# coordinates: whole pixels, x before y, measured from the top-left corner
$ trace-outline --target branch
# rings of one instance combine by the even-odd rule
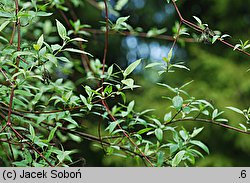
[[[105,36],[105,43],[104,54],[102,64],[102,74],[104,74],[105,70],[106,59],[107,55],[108,47],[108,42],[109,28],[108,21],[109,21],[108,17],[108,13],[107,0],[104,0],[105,8],[106,29]],[[119,124],[118,122],[117,124],[118,128],[121,129],[124,135],[130,142],[140,153],[143,158],[153,167],[154,166],[148,158],[137,145],[133,141],[130,137],[122,128]],[[117,122],[116,118],[113,116],[110,110],[108,105],[105,100],[106,99],[102,99],[102,104],[108,113],[111,120],[115,122]],[[101,92],[102,94],[104,89],[103,82],[104,84],[104,80],[102,77],[102,87]],[[98,127],[99,137],[101,137],[100,130],[100,122],[99,124],[99,129]],[[102,143],[102,139],[100,139],[101,141]]]
[[[232,126],[217,122],[213,120],[198,118],[187,119],[183,118],[185,119],[177,119],[170,122],[165,122],[164,125],[169,125],[179,122],[200,122],[207,123],[223,127],[230,130],[237,131],[237,132],[250,135],[250,132],[242,130],[238,128]]]
[[[166,35],[158,35],[150,37],[148,37],[146,32],[135,32],[125,31],[121,31],[117,32],[119,31],[110,30],[109,33],[109,35],[116,35],[127,36],[131,36],[129,35],[133,36],[145,38],[154,39],[166,40],[170,41],[174,41],[176,39],[172,36]],[[93,34],[105,34],[105,32],[101,30],[97,29],[87,28],[83,28],[80,30],[83,30],[87,32],[89,32]],[[192,38],[179,38],[185,41],[186,42],[190,42],[190,43],[194,42],[198,42],[196,41]]]
[[[182,22],[191,28],[199,32],[203,33],[204,30],[202,29],[198,26],[187,20],[182,17],[182,15],[179,10],[178,6],[176,4],[175,0],[172,0],[172,2],[179,17],[181,22]],[[229,47],[234,48],[234,46],[226,41],[221,39],[222,38],[218,38],[219,41],[225,45]],[[237,48],[236,49],[237,51],[242,53],[248,56],[250,56],[250,53],[247,52],[241,49]],[[211,34],[210,36],[212,36]]]

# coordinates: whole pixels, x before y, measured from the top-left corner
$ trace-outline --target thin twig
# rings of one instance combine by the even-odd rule
[[[179,17],[181,22],[182,22],[193,29],[197,31],[202,33],[204,30],[198,26],[187,20],[183,18],[183,17],[180,11],[179,10],[178,6],[176,4],[175,0],[172,0],[172,2]],[[226,41],[221,39],[222,38],[218,38],[219,41],[225,45],[229,47],[234,48],[234,46]],[[248,56],[250,56],[250,53],[247,52],[239,48],[234,49],[237,50],[237,51],[242,53]]]
[[[124,135],[130,142],[140,153],[143,157],[152,167],[154,166],[150,160],[148,158],[142,151],[135,143],[126,132],[125,132],[117,121],[117,120],[112,114],[110,110],[108,105],[104,99],[103,98],[102,103],[109,115],[110,119],[112,119],[112,121],[117,122],[117,125],[119,129],[121,129]],[[105,70],[106,59],[107,55],[108,47],[108,37],[109,33],[108,16],[108,11],[107,2],[108,1],[104,0],[105,7],[106,25],[105,42],[104,54],[103,58],[102,67],[102,74],[104,74]],[[103,93],[104,88],[103,83],[104,83],[104,79],[102,77],[102,88],[101,92]],[[103,140],[101,139],[100,139],[101,141]],[[99,131],[100,133],[100,128]],[[99,136],[101,136],[100,134]]]
[[[228,125],[218,122],[217,122],[213,120],[198,118],[187,119],[183,118],[185,119],[177,119],[170,122],[165,122],[164,125],[169,125],[179,122],[200,122],[207,123],[223,127],[231,130],[236,131],[240,133],[246,134],[250,134],[250,132],[242,130],[238,128]]]
[[[25,141],[26,144],[30,146],[33,150],[37,152],[41,158],[45,160],[49,165],[49,166],[54,167],[44,156],[44,155],[33,146],[33,144],[28,141]],[[15,134],[17,135],[19,139],[24,140],[26,139],[17,131],[11,126],[10,127]]]
[[[146,32],[138,32],[122,31],[118,31],[110,30],[109,33],[109,35],[115,35],[128,36],[132,36],[145,38],[152,39],[157,39],[170,41],[174,41],[176,39],[172,36],[166,35],[158,35],[150,37],[148,35]],[[95,34],[104,34],[106,33],[102,30],[90,28],[82,28],[82,30],[83,30],[90,33]],[[191,38],[179,38],[182,40],[186,42],[190,42],[190,43],[194,42],[198,42]]]

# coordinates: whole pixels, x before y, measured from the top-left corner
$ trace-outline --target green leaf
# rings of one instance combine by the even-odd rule
[[[112,74],[113,72],[113,65],[111,65],[108,69],[107,73],[108,75],[109,78]]]
[[[163,60],[168,64],[169,64],[172,58],[173,53],[173,49],[171,48],[169,52],[168,51],[168,55],[166,59],[164,56]]]
[[[153,129],[154,128],[145,128],[140,130],[136,133],[140,135],[149,131]]]
[[[178,64],[179,63],[171,65],[171,67],[177,67],[175,68],[185,69],[189,71],[191,70],[189,68],[185,66],[180,63]]]
[[[130,102],[127,108],[127,112],[129,113],[133,110],[135,103],[134,99],[133,101]]]
[[[177,167],[179,165],[183,158],[186,152],[187,151],[181,150],[183,151],[180,151],[176,154],[172,160],[171,164],[173,168],[174,167]]]
[[[41,12],[37,12],[36,15],[37,16],[43,17],[50,16],[54,13],[50,13],[39,11]]]
[[[168,30],[165,28],[161,29],[153,28],[147,32],[147,37],[153,37],[164,33]]]
[[[204,150],[207,154],[209,154],[209,150],[207,146],[203,143],[199,141],[195,140],[191,140],[190,143],[195,145],[199,147]]]
[[[89,53],[82,50],[80,50],[72,48],[67,48],[62,51],[65,51],[77,53],[88,55],[92,57],[94,56]]]
[[[158,128],[156,129],[155,130],[155,135],[159,141],[162,141],[163,137],[163,133],[162,129]]]
[[[185,106],[184,108],[183,106],[183,111],[185,114],[189,114],[191,112],[191,108],[189,106]]]
[[[74,151],[64,151],[66,152],[60,151],[62,152],[57,155],[57,159],[61,162],[63,162],[65,159],[70,160],[71,160],[70,156],[68,155],[70,154]]]
[[[233,107],[225,107],[231,110],[240,114],[244,114],[244,112],[237,108]]]
[[[141,63],[141,59],[140,59],[136,61],[131,64],[127,67],[123,73],[124,78],[125,78],[131,73],[132,73],[135,68]]]
[[[88,41],[82,38],[76,37],[78,38],[74,38],[69,41],[72,41],[84,42],[88,42]]]
[[[189,135],[186,131],[182,130],[179,132],[179,133],[183,140],[186,141],[189,137]]]
[[[63,119],[65,120],[76,126],[79,126],[77,122],[74,120],[73,120],[71,116],[69,116],[66,118]]]
[[[64,57],[56,57],[57,59],[66,63],[69,63],[70,62],[68,58]]]
[[[227,37],[232,37],[230,35],[226,34],[222,35],[221,38],[222,40]]]
[[[218,113],[218,109],[215,109],[212,114],[212,119],[215,119],[216,118]]]
[[[47,59],[50,61],[57,67],[57,59],[54,55],[49,53],[50,54],[46,54]]]
[[[14,17],[14,14],[8,12],[2,11],[0,11],[0,17],[6,18],[10,18]]]
[[[91,104],[87,101],[86,97],[85,97],[82,95],[80,95],[80,97],[81,99],[84,104],[84,106],[85,104],[90,111],[92,108],[92,104]]]
[[[237,48],[241,47],[241,44],[236,44],[233,49],[234,50],[239,49]]]
[[[218,35],[214,35],[216,36],[213,36],[212,41],[212,43],[213,45],[220,36]]]
[[[54,135],[58,127],[57,125],[56,127],[51,130],[47,140],[49,143],[54,137]]]
[[[172,99],[173,107],[174,105],[175,109],[180,110],[181,109],[183,104],[183,100],[182,97],[178,96],[176,96]]]
[[[202,25],[202,21],[200,20],[201,19],[195,16],[192,17],[197,21],[199,25]]]
[[[161,167],[163,164],[165,160],[164,159],[164,155],[165,153],[161,151],[157,153],[157,167]]]
[[[105,129],[108,130],[109,130],[110,135],[114,130],[116,127],[118,123],[115,121],[116,122],[111,122],[107,128]]]
[[[44,42],[44,38],[43,33],[39,38],[36,44],[33,45],[33,46],[36,51],[39,51],[41,48]]]
[[[31,135],[32,139],[32,141],[34,141],[35,135],[35,131],[32,125],[30,123],[29,127],[29,131]]]
[[[113,89],[112,85],[107,86],[104,90],[104,93],[107,94],[111,94],[113,90]]]
[[[66,29],[63,24],[61,24],[56,18],[56,24],[58,33],[60,37],[64,40],[67,38],[67,33]]]
[[[246,132],[247,132],[247,127],[241,123],[239,124],[242,129]]]
[[[169,122],[172,118],[172,112],[168,112],[170,113],[166,113],[164,117],[164,121],[167,122]]]
[[[58,50],[62,48],[63,47],[58,44],[54,44],[50,46],[52,47],[51,48],[53,52]]]
[[[32,94],[33,93],[23,90],[15,90],[15,94],[20,95],[27,97],[35,96]]]
[[[127,85],[122,89],[129,89],[127,88],[131,89],[139,87],[138,85],[134,85],[134,80],[130,78],[120,81],[125,85]]]
[[[192,138],[196,136],[202,131],[204,127],[196,129],[195,128],[190,136]]]
[[[3,22],[0,27],[0,32],[10,23],[9,19],[8,21]]]
[[[153,67],[162,65],[162,63],[159,63],[156,62],[148,64],[145,68],[147,69],[148,68],[152,68]]]
[[[21,55],[27,56],[34,55],[34,53],[27,51],[16,51],[15,53],[14,51],[13,57],[15,58],[19,56],[23,56]]]

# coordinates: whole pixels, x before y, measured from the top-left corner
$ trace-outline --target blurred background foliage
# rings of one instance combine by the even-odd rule
[[[144,65],[137,69],[134,76],[137,83],[143,87],[128,93],[128,100],[135,100],[136,104],[136,109],[139,111],[150,108],[155,109],[155,115],[163,118],[169,106],[169,101],[160,97],[170,95],[170,92],[163,87],[157,86],[156,83],[161,82],[165,82],[173,87],[178,87],[187,82],[193,80],[192,84],[188,85],[186,89],[190,95],[198,99],[205,99],[209,101],[221,110],[225,110],[224,116],[229,119],[232,125],[236,125],[240,123],[242,119],[235,113],[226,109],[227,106],[234,106],[241,109],[249,108],[250,104],[250,83],[249,78],[250,72],[247,72],[250,66],[248,57],[218,42],[214,44],[192,43],[179,42],[174,51],[174,61],[184,61],[191,71],[178,70],[173,74],[163,74],[160,78],[155,71],[143,69],[146,64],[152,62],[162,61],[162,57],[167,56],[173,42],[154,38],[147,38],[132,36],[128,36],[117,34],[111,34],[109,38],[109,47],[107,61],[108,66],[115,63],[124,68],[136,59],[143,58]],[[249,39],[250,27],[250,1],[236,0],[202,0],[198,1],[192,0],[182,0],[177,2],[181,12],[186,19],[195,22],[192,16],[197,16],[213,30],[219,30],[233,37],[227,40],[233,44],[239,43],[239,39],[244,40]],[[250,166],[250,140],[249,136],[224,129],[220,127],[207,124],[189,123],[180,123],[190,130],[194,127],[204,126],[205,128],[198,138],[210,147],[210,154],[203,159],[199,159],[196,166]],[[172,27],[178,22],[178,17],[172,4],[167,4],[165,0],[129,0],[120,12],[120,16],[126,16],[130,15],[128,22],[133,28],[140,27],[145,33],[154,28],[161,29],[166,28],[166,35],[173,35]],[[87,162],[82,161],[75,166],[81,166],[83,162],[87,166],[142,166],[141,161],[134,159],[124,161],[124,158],[109,156],[104,156],[103,152],[100,148],[92,146],[92,143],[85,140],[79,144],[72,142],[66,143],[66,148],[73,149],[80,146],[83,148],[75,155],[88,160]],[[65,0],[66,5],[77,5],[73,9],[75,15],[80,19],[82,24],[91,25],[91,29],[100,29],[103,24],[105,12],[96,7],[96,3],[101,1],[88,0],[74,1]],[[36,23],[37,29],[31,26],[25,35],[29,36],[28,31],[35,31],[35,35],[41,35],[42,32],[47,38],[48,42],[54,42],[59,41],[52,35],[56,34],[56,28],[51,26],[55,18],[66,24],[59,10],[55,10],[54,15],[43,24],[42,21]],[[72,58],[74,62],[64,66],[57,74],[64,78],[68,78],[79,88],[79,92],[83,92],[79,83],[83,82],[78,73],[82,68],[79,58]],[[89,40],[86,50],[91,52],[97,58],[102,59],[104,47],[104,33],[92,32],[92,34],[84,37]],[[97,128],[99,120],[90,115],[83,119],[90,133],[97,135]],[[119,15],[114,12],[110,12],[110,21],[115,22]],[[72,12],[66,10],[66,14],[69,19],[73,19]],[[118,0],[110,0],[110,5],[115,5]],[[70,73],[66,69],[74,67],[74,72]],[[189,30],[191,35],[195,33],[193,30]]]

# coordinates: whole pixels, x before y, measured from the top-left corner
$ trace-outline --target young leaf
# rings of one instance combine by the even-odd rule
[[[56,24],[59,36],[64,40],[67,38],[67,33],[66,29],[63,24],[61,24],[56,18]]]
[[[242,129],[246,132],[247,132],[247,127],[241,123],[239,124]]]
[[[76,37],[78,38],[74,38],[69,41],[72,41],[84,42],[88,42],[88,41],[82,38]]]
[[[192,138],[196,136],[202,131],[204,127],[196,129],[195,128],[190,136]]]
[[[82,50],[80,50],[72,48],[67,48],[62,51],[65,51],[77,53],[84,54],[91,56],[92,57],[94,56],[89,53]]]
[[[124,78],[126,78],[129,74],[133,72],[134,69],[141,63],[141,59],[138,60],[132,63],[127,67],[123,73]]]
[[[29,131],[31,135],[32,139],[32,141],[34,141],[35,135],[35,131],[32,125],[30,123],[29,127]]]
[[[182,97],[178,96],[175,96],[172,100],[173,106],[176,108],[174,109],[180,110],[183,104],[183,100]]]
[[[108,132],[111,133],[112,133],[116,127],[118,123],[115,121],[116,122],[111,122],[107,128],[105,129],[110,131]]]
[[[187,140],[189,136],[187,132],[183,130],[182,129],[179,133],[183,140],[186,141]]]
[[[10,23],[9,19],[8,21],[3,22],[0,27],[0,32]]]
[[[161,167],[163,165],[164,161],[164,152],[161,151],[157,153],[157,167]]]
[[[181,151],[180,151],[176,154],[172,160],[171,164],[173,168],[174,167],[175,167],[179,165],[183,158],[186,152],[183,150]]]
[[[170,121],[172,117],[172,113],[170,112],[168,113],[166,113],[164,117],[164,121],[167,122],[169,122]]]
[[[214,35],[216,36],[213,36],[212,41],[212,43],[213,45],[220,36],[218,35]]]
[[[225,107],[231,110],[240,114],[244,114],[243,111],[240,110],[240,109],[233,107]]]
[[[197,21],[199,25],[202,25],[202,21],[200,20],[201,19],[195,16],[192,17]]]
[[[129,78],[125,80],[120,81],[122,82],[122,83],[129,87],[133,87],[134,83],[134,80],[130,78]]]
[[[145,69],[149,68],[162,65],[162,63],[159,63],[155,62],[153,63],[148,64],[145,68],[147,68]]]
[[[208,154],[209,154],[209,150],[207,146],[203,143],[199,141],[195,140],[191,140],[190,143],[195,145],[201,148]]]
[[[57,126],[51,130],[47,140],[49,143],[54,137],[54,135],[57,129]]]
[[[156,136],[159,141],[162,141],[163,137],[163,133],[162,129],[158,128],[156,129],[155,130],[155,134]]]
[[[34,53],[27,51],[16,51],[12,56],[15,58],[22,55],[26,56],[30,55],[34,55]]]

